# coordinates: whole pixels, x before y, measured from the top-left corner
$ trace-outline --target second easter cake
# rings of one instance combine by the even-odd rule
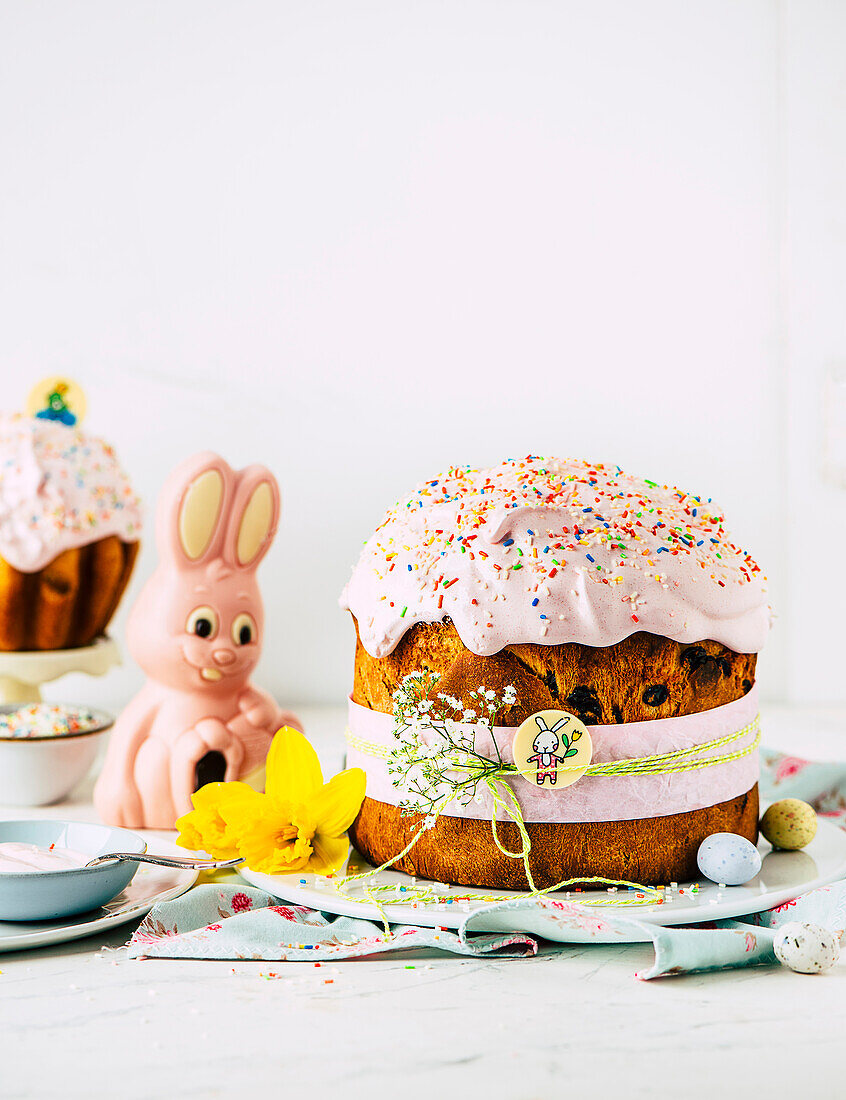
[[[141,521],[140,504],[111,447],[102,440],[60,421],[14,414],[0,416],[0,651],[56,650],[87,645],[104,632],[129,581],[138,550]]]

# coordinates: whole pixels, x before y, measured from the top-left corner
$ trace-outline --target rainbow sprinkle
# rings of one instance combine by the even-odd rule
[[[374,656],[385,656],[413,623],[451,618],[468,649],[488,654],[518,642],[613,644],[639,628],[685,642],[708,637],[747,653],[761,647],[770,619],[763,573],[752,557],[729,538],[723,515],[711,499],[624,473],[618,466],[530,456],[484,469],[452,466],[440,477],[428,480],[388,512],[367,545],[341,601],[357,617],[362,642]]]

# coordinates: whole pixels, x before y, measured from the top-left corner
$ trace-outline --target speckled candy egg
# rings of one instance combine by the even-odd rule
[[[746,883],[759,873],[762,863],[761,856],[756,847],[748,840],[736,834],[730,833],[716,833],[707,837],[700,845],[697,855],[697,863],[702,875],[716,883],[734,886]]]
[[[774,848],[786,850],[797,850],[805,847],[815,836],[817,829],[817,816],[812,806],[801,800],[789,798],[774,802],[765,812],[760,823],[761,832]]]
[[[837,962],[840,952],[839,941],[835,934],[817,924],[809,923],[791,922],[784,925],[777,931],[774,941],[774,950],[779,961],[795,972],[806,974],[816,974],[828,969]]]

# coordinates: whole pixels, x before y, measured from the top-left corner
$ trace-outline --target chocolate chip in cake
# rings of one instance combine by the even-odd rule
[[[714,656],[710,654],[701,646],[693,646],[684,650],[681,656],[681,661],[688,669],[691,676],[697,675],[699,684],[716,684],[723,677],[730,677],[732,669],[730,660],[724,656]]]
[[[647,687],[644,691],[642,696],[642,700],[645,705],[652,707],[656,707],[660,706],[667,701],[669,695],[667,687],[663,684],[654,684]]]
[[[577,686],[567,697],[564,704],[586,724],[603,724],[603,711],[602,706],[595,692],[586,686]]]
[[[682,663],[688,667],[690,672],[694,673],[704,664],[708,662],[709,656],[703,647],[699,646],[691,646],[683,651],[681,658]]]
[[[543,678],[546,685],[552,698],[557,702],[559,698],[559,693],[556,679],[554,671],[552,669],[548,669]]]
[[[742,686],[744,694],[748,693],[752,689],[753,683],[748,679],[743,679]]]

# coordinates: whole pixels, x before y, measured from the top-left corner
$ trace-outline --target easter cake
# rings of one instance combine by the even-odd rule
[[[755,561],[733,543],[713,502],[609,467],[577,460],[531,457],[484,469],[456,468],[425,482],[390,511],[366,544],[340,601],[352,614],[357,634],[353,691],[350,699],[349,762],[368,772],[367,796],[351,832],[355,847],[375,865],[393,859],[397,868],[435,881],[526,890],[526,864],[515,857],[525,827],[533,884],[539,888],[581,876],[657,884],[696,877],[696,850],[705,836],[722,831],[757,840],[758,718],[755,683],[756,658],[771,625],[765,579]],[[493,822],[492,785],[469,801],[448,801],[424,823],[408,811],[414,776],[396,774],[397,701],[423,678],[436,687],[430,699],[450,700],[480,754],[503,760],[497,790],[515,795],[520,810]],[[592,765],[555,786],[555,774],[515,773],[517,729],[551,710],[590,734]],[[496,699],[495,727],[472,730],[487,698]]]
[[[0,415],[0,651],[51,650],[85,646],[105,631],[129,579],[137,553],[141,519],[139,502],[110,445],[61,420],[17,415]]]

